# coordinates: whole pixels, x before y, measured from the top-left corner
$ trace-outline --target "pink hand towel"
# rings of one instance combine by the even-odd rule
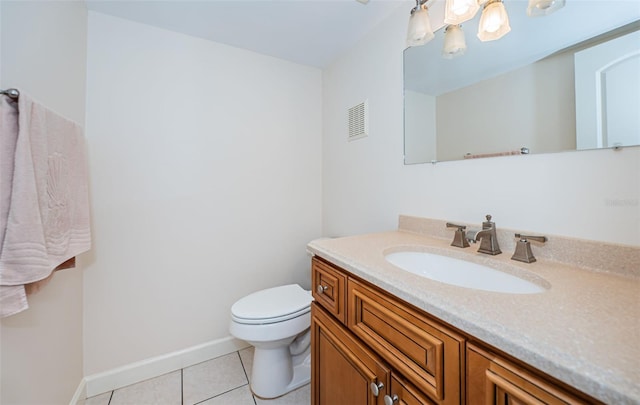
[[[28,95],[21,93],[18,104],[18,131],[15,149],[10,201],[0,256],[0,316],[12,315],[27,308],[24,285],[47,278],[56,267],[66,260],[90,249],[91,245],[86,155],[85,144],[82,129],[79,125],[60,116],[35,102]],[[1,190],[4,194],[6,187],[3,183]]]

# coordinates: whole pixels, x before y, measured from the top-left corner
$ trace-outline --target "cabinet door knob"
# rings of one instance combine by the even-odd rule
[[[389,396],[390,395],[385,395],[384,400],[385,405],[391,405],[395,404],[398,400],[399,399],[397,395],[393,395],[393,397]]]
[[[317,293],[319,294],[323,294],[328,288],[328,286],[318,285],[317,288]]]
[[[377,383],[373,382],[370,384],[370,388],[372,393],[375,397],[378,397],[380,393],[380,391],[384,388],[384,384],[381,382]]]

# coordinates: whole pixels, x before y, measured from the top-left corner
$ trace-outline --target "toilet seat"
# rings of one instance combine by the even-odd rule
[[[263,290],[253,293],[237,301],[231,308],[232,320],[242,324],[255,325],[276,323],[281,322],[307,314],[310,310],[310,305],[313,299],[310,292],[305,290],[297,284],[291,284]]]

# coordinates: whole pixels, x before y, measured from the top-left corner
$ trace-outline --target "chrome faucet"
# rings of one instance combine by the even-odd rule
[[[498,243],[495,223],[491,221],[492,215],[486,215],[486,221],[482,225],[482,230],[477,232],[469,231],[467,233],[469,241],[474,243],[480,240],[481,242],[478,252],[492,255],[496,255],[502,253]]]

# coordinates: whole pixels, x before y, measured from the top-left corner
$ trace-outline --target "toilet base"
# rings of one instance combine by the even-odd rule
[[[250,386],[252,393],[259,398],[268,399],[279,397],[300,387],[310,382],[311,368],[311,357],[309,348],[299,355],[291,356],[289,352],[289,346],[272,349],[263,349],[255,348]]]

